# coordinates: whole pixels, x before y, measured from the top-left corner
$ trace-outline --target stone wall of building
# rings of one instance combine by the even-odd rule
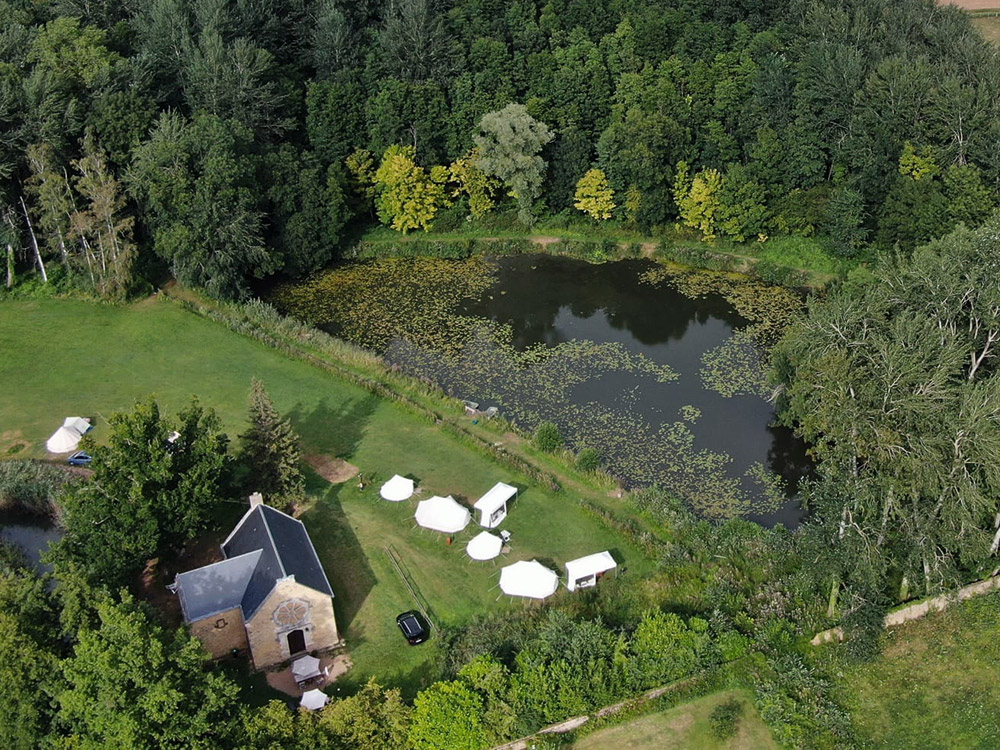
[[[306,652],[322,651],[339,646],[341,642],[335,619],[331,597],[295,582],[290,578],[278,582],[274,589],[255,614],[246,627],[252,658],[256,668],[263,669],[280,664],[291,657],[288,644],[288,634],[295,630],[303,630]],[[275,617],[282,605],[290,602],[303,603],[306,612],[298,622],[279,622]]]
[[[249,646],[240,608],[234,608],[195,622],[190,625],[191,633],[200,640],[213,658],[219,658],[230,654],[233,648],[244,650]]]

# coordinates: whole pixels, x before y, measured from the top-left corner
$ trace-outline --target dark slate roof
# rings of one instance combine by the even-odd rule
[[[296,582],[331,596],[333,592],[304,525],[299,521],[267,505],[257,505],[246,514],[222,546],[223,553],[228,560],[255,551],[260,551],[260,555],[242,595],[241,604],[245,621],[250,621],[279,579],[293,575]]]
[[[190,622],[239,606],[261,554],[260,549],[180,574],[176,578],[177,589],[185,621]]]

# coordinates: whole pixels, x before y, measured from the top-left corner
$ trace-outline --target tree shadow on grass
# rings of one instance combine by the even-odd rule
[[[306,526],[334,592],[334,606],[338,629],[342,634],[346,631],[378,580],[342,506],[339,496],[342,485],[333,485],[321,494],[312,508],[303,515],[302,519]]]
[[[342,457],[349,457],[355,453],[360,443],[369,420],[380,402],[379,397],[366,393],[357,398],[332,407],[324,398],[309,411],[299,402],[287,415],[296,431],[302,439],[306,453],[318,453]]]

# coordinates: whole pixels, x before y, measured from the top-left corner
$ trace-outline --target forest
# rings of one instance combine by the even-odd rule
[[[807,441],[815,470],[799,489],[808,518],[795,532],[738,519],[709,523],[660,486],[628,492],[618,514],[581,502],[581,509],[650,557],[655,573],[608,584],[591,595],[509,614],[486,614],[440,632],[443,656],[416,690],[373,681],[312,715],[277,701],[249,701],[245,677],[227,665],[210,665],[186,629],[172,630],[134,590],[146,561],[175,554],[244,497],[246,475],[274,473],[274,494],[288,503],[306,492],[296,438],[256,384],[249,424],[266,412],[274,435],[227,435],[211,406],[192,401],[173,417],[151,397],[108,419],[110,438],[95,450],[95,475],[86,483],[17,456],[0,461],[0,499],[56,514],[66,534],[47,559],[54,571],[40,578],[12,548],[0,544],[0,734],[10,747],[484,748],[667,683],[683,685],[676,700],[736,686],[752,693],[754,706],[782,748],[871,747],[848,708],[849,674],[880,662],[885,612],[898,605],[995,574],[1000,543],[1000,377],[1000,291],[995,270],[1000,227],[1000,58],[958,8],[910,0],[0,0],[0,242],[7,273],[0,299],[75,295],[119,304],[146,296],[171,279],[204,295],[210,320],[291,356],[306,341],[310,358],[337,352],[367,378],[377,357],[324,337],[253,299],[262,282],[303,278],[348,259],[367,232],[456,232],[471,226],[512,236],[556,220],[620,230],[632,237],[754,244],[776,237],[807,238],[855,268],[815,295],[773,348],[768,383],[781,422]],[[836,626],[846,630],[847,643],[819,653],[805,645],[815,632]],[[597,448],[585,467],[582,452],[566,465],[594,480]],[[534,448],[548,471],[560,458],[535,435]],[[391,399],[391,374],[379,369],[378,398]],[[997,710],[981,729],[995,738]]]
[[[155,0],[149,3],[4,0],[0,17],[0,205],[9,287],[26,271],[115,300],[169,275],[221,298],[246,297],[255,278],[303,276],[344,255],[360,231],[378,221],[397,230],[458,227],[467,219],[520,228],[563,213],[656,236],[678,226],[707,240],[760,241],[775,235],[813,236],[840,257],[870,257],[876,247],[909,250],[959,224],[975,227],[990,214],[1000,188],[1000,62],[960,10],[923,0],[668,2],[640,0],[261,0]]]

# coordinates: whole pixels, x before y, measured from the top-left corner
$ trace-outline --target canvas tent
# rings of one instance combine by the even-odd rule
[[[61,427],[50,437],[46,443],[47,450],[52,453],[66,453],[76,450],[82,436],[93,427],[88,420],[80,417],[67,417]]]
[[[445,533],[455,533],[464,529],[471,520],[471,515],[468,509],[459,504],[451,496],[445,497],[435,496],[419,503],[415,515],[416,523],[422,527]]]
[[[479,524],[486,528],[494,528],[502,522],[507,514],[507,502],[517,494],[517,489],[500,481],[474,504],[474,508],[480,512]]]
[[[539,599],[544,599],[556,591],[559,581],[557,574],[536,561],[520,561],[505,567],[501,570],[500,585],[501,590],[508,595]]]
[[[617,567],[616,562],[608,551],[605,551],[570,561],[565,564],[567,572],[567,587],[569,591],[594,586],[599,575]]]
[[[302,694],[300,706],[309,710],[317,710],[322,708],[329,702],[329,698],[325,693],[318,689],[312,689]]]
[[[393,502],[398,502],[405,501],[413,495],[414,491],[414,482],[410,479],[395,474],[390,480],[383,484],[380,490],[380,494],[383,499]]]
[[[483,531],[471,540],[466,547],[467,554],[474,560],[483,561],[492,559],[498,556],[501,552],[503,543],[500,538],[486,531]]]

